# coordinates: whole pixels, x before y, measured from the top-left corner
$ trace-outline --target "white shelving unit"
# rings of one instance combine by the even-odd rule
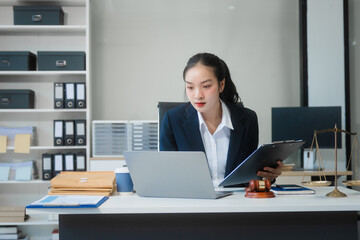
[[[30,1],[16,0],[0,0],[0,51],[32,51],[35,55],[39,51],[84,51],[86,55],[86,71],[0,71],[0,89],[32,89],[35,93],[35,109],[0,109],[0,126],[12,127],[29,126],[36,126],[37,146],[30,146],[30,154],[14,154],[14,147],[8,146],[6,154],[0,154],[0,162],[15,162],[31,160],[36,160],[41,176],[41,157],[43,153],[49,153],[86,152],[86,161],[88,169],[90,154],[91,107],[90,60],[90,11],[89,0],[61,0],[57,1],[45,0]],[[64,25],[56,26],[13,25],[13,6],[20,5],[60,5],[64,12]],[[0,181],[0,205],[25,205],[44,196],[50,185],[49,181],[33,180],[28,182],[12,181]],[[53,146],[53,123],[55,119],[73,120],[86,119],[86,146],[63,146],[57,147]],[[54,82],[86,82],[86,109],[54,109]],[[51,239],[51,230],[57,227],[58,221],[50,221],[46,218],[39,218],[30,215],[30,219],[25,222],[13,223],[0,223],[0,226],[9,225],[16,225],[33,239]]]

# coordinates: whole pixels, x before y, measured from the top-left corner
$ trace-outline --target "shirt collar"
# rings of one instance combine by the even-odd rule
[[[220,129],[224,127],[228,127],[229,129],[234,130],[231,119],[230,111],[229,110],[225,103],[220,99],[222,110],[222,120],[218,127],[218,129]],[[199,125],[200,131],[204,128],[208,128],[207,127],[203,118],[200,112],[198,110],[197,112],[199,121]]]

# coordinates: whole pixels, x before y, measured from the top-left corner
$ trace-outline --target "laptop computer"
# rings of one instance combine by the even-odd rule
[[[215,191],[211,177],[207,161],[204,152],[165,151],[158,152],[154,151],[131,151],[123,153],[137,194],[142,197],[155,197],[178,198],[215,199],[226,196],[231,194],[231,192],[221,192]]]

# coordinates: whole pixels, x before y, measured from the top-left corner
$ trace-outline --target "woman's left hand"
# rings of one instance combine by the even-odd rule
[[[259,176],[269,180],[272,181],[278,177],[282,172],[282,168],[284,164],[283,165],[282,161],[278,161],[277,164],[278,164],[276,168],[266,167],[264,167],[263,171],[259,171],[257,172],[257,176]]]

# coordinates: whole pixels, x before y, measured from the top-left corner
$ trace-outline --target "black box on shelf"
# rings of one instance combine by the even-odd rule
[[[39,51],[38,54],[38,70],[43,71],[80,71],[86,69],[85,62],[85,52],[77,51],[62,51],[57,52]]]
[[[14,14],[14,25],[64,25],[64,13],[61,6],[13,6]]]
[[[0,51],[0,71],[21,71],[36,70],[36,55],[31,52],[27,51]]]
[[[0,109],[33,109],[34,107],[34,91],[27,89],[22,90],[18,89],[1,89],[0,92]]]

